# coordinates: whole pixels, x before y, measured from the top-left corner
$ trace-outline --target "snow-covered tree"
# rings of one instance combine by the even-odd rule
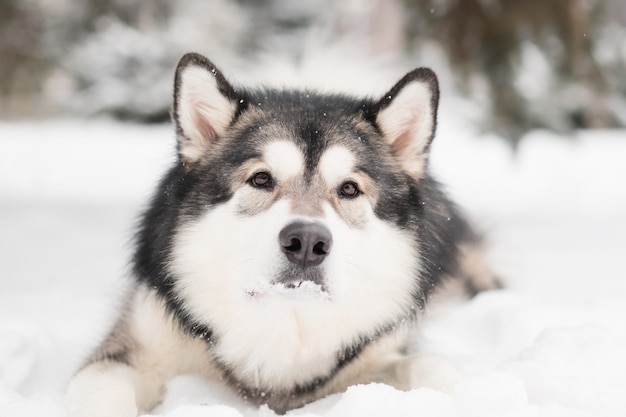
[[[238,69],[243,78],[273,69],[276,61],[286,60],[294,64],[324,66],[314,53],[332,50],[338,43],[353,44],[352,49],[376,63],[394,55],[401,66],[435,65],[450,83],[445,88],[469,99],[479,111],[483,128],[517,140],[530,128],[564,129],[626,125],[625,31],[626,7],[620,0],[595,1],[591,0],[352,0],[344,3],[327,0],[212,0],[168,0],[89,0],[79,1],[45,0],[4,0],[0,6],[0,84],[3,100],[2,113],[31,112],[40,106],[26,106],[24,96],[58,109],[80,114],[108,114],[120,118],[153,121],[168,120],[173,69],[182,53],[193,50],[210,56],[225,69]],[[338,70],[341,63],[336,60],[326,63]]]

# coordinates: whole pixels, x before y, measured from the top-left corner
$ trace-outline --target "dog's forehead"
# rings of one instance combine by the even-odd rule
[[[288,178],[301,175],[304,169],[304,156],[301,150],[293,141],[285,140],[278,140],[276,141],[271,141],[265,145],[263,155],[265,161],[274,171],[277,176],[281,178]]]
[[[348,148],[340,144],[330,144],[320,151],[320,155],[315,164],[312,166],[307,167],[306,160],[306,153],[296,142],[289,140],[277,140],[266,143],[262,151],[263,159],[269,166],[277,177],[283,179],[287,179],[304,175],[308,176],[313,172],[318,173],[326,184],[334,184],[338,181],[349,176],[354,171],[356,163],[356,155]]]
[[[319,165],[318,164],[319,173],[327,184],[333,184],[344,179],[353,173],[355,165],[355,154],[347,148],[341,145],[332,145],[321,155]]]
[[[362,168],[371,165],[372,156],[377,153],[376,141],[378,137],[376,129],[364,116],[362,108],[365,102],[350,98],[291,92],[266,91],[253,97],[252,103],[261,103],[247,109],[239,120],[238,129],[240,133],[237,147],[252,158],[261,157],[278,179],[301,177],[307,185],[318,176],[327,185],[335,185],[358,167]]]

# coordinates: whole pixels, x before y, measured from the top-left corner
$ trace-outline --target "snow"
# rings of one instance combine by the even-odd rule
[[[527,136],[516,154],[497,138],[479,135],[457,119],[454,111],[443,108],[432,158],[433,170],[486,233],[492,262],[507,288],[478,295],[469,301],[435,310],[425,320],[416,342],[420,349],[447,358],[463,375],[452,395],[424,388],[403,392],[382,384],[358,385],[287,414],[295,416],[363,417],[372,416],[626,416],[626,196],[625,131],[586,131],[569,138],[538,130]],[[60,121],[0,122],[0,417],[64,416],[62,390],[74,371],[107,330],[128,273],[129,242],[136,219],[162,172],[174,157],[174,134],[169,126],[143,126],[105,121]],[[256,408],[246,404],[220,384],[188,375],[171,380],[164,401],[151,416],[269,417],[275,414],[266,407]]]
[[[261,277],[254,277],[244,287],[245,292],[251,296],[261,296],[259,297],[275,296],[286,297],[298,301],[314,300],[319,301],[329,301],[331,298],[329,293],[325,291],[323,286],[310,281],[300,281],[296,284],[287,285],[283,283],[269,283]]]

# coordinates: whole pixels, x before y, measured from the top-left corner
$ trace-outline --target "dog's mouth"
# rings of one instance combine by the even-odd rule
[[[321,271],[316,269],[295,271],[288,269],[281,272],[277,278],[273,280],[268,280],[264,278],[260,278],[253,280],[246,285],[245,292],[251,297],[258,297],[268,295],[274,295],[296,300],[330,300],[330,295]]]

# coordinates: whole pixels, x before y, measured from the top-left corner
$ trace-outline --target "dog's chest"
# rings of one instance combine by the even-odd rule
[[[216,329],[216,342],[212,351],[215,358],[235,378],[251,388],[289,389],[295,386],[307,384],[314,380],[328,377],[336,367],[345,346],[351,344],[351,336],[343,327],[324,319],[324,314],[312,306],[302,305],[301,299],[297,307],[286,305],[265,305],[262,311],[253,307],[249,308],[247,320],[232,322],[222,329]]]

